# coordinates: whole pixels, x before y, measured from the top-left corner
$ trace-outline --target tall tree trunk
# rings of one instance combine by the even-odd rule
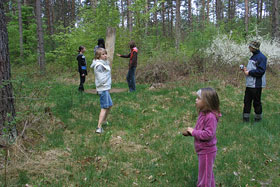
[[[125,26],[124,22],[125,16],[124,8],[124,4],[123,0],[121,0],[121,9],[122,23],[122,28],[126,27]]]
[[[210,0],[207,0],[206,11],[206,21],[208,22],[209,21],[210,7],[209,8],[210,4]]]
[[[4,138],[4,133],[5,133],[4,129],[8,129],[9,135],[11,131],[15,139],[16,134],[16,130],[15,126],[11,123],[14,119],[15,115],[15,111],[13,95],[13,90],[11,80],[10,82],[11,77],[10,62],[9,55],[8,40],[8,36],[6,24],[6,18],[4,12],[4,10],[3,1],[0,1],[0,56],[0,109],[0,143],[3,147],[7,143]]]
[[[248,0],[245,0],[245,32],[247,36],[248,32],[248,22],[249,18],[248,17],[249,11]]]
[[[216,0],[216,18],[217,22],[221,21],[223,18],[223,10],[221,9],[223,9],[222,5],[222,1],[220,0]]]
[[[176,0],[176,17],[175,30],[176,36],[175,40],[176,44],[176,48],[178,51],[179,47],[180,39],[181,38],[180,33],[180,21],[181,17],[180,13],[180,9],[181,3],[180,5],[180,0]]]
[[[72,0],[71,7],[71,20],[74,22],[76,18],[75,11],[76,7],[75,4],[75,0]]]
[[[228,0],[228,18],[229,22],[235,17],[235,13],[236,7],[235,8],[236,4],[235,6],[235,0]]]
[[[173,36],[173,27],[174,17],[173,8],[173,4],[172,0],[170,2],[170,11],[171,15],[170,28],[170,36]]]
[[[272,36],[275,38],[280,37],[279,26],[279,13],[278,0],[273,0],[272,3]]]
[[[188,0],[188,19],[189,27],[192,28],[192,0]]]
[[[38,62],[40,69],[41,73],[44,74],[45,74],[45,53],[44,48],[43,31],[42,27],[41,6],[41,2],[40,0],[36,0],[36,16],[37,28],[38,46],[38,53],[39,51],[38,58]]]
[[[162,30],[163,36],[166,36],[165,25],[165,4],[164,0],[161,4],[162,8],[161,12],[162,22]]]
[[[50,24],[51,20],[51,15],[50,10],[51,12],[50,4],[50,0],[45,0],[45,6],[47,21],[47,30],[49,35],[51,35],[51,22]]]
[[[127,7],[128,11],[127,9],[128,14],[127,17],[127,22],[130,35],[132,32],[132,13],[130,9],[131,7],[131,0],[127,0]]]
[[[108,55],[108,60],[110,63],[111,68],[112,66],[113,60],[115,47],[116,31],[116,29],[111,27],[108,27],[107,29],[106,36],[106,40],[105,44]]]
[[[202,2],[202,9],[201,7],[202,11],[201,9],[202,24],[204,25],[205,21],[205,0],[201,0]]]
[[[148,28],[149,18],[145,20],[145,34],[147,37],[148,33]],[[148,14],[149,8],[149,0],[146,0],[145,5],[145,14]]]
[[[263,6],[263,0],[260,0],[260,11],[259,20],[261,23],[262,18]]]
[[[19,35],[20,39],[19,37],[20,42],[19,40],[20,44],[20,57],[22,61],[23,55],[23,36],[22,21],[22,13],[21,4],[21,0],[18,0],[18,12],[19,28]]]
[[[154,25],[155,31],[155,35],[158,36],[158,27],[156,26],[158,26],[157,11],[157,0],[154,0],[154,9],[155,11],[153,15]]]

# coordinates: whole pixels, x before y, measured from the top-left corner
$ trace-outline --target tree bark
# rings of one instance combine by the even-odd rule
[[[273,0],[272,5],[272,36],[275,38],[280,37],[279,32],[279,13],[278,0]]]
[[[192,0],[188,0],[188,19],[189,27],[192,28]]]
[[[124,4],[123,0],[121,0],[121,9],[122,23],[122,28],[126,27],[125,26],[124,21],[125,17],[124,8]]]
[[[22,61],[23,55],[23,36],[22,21],[22,11],[21,4],[21,0],[18,0],[18,13],[19,29],[19,38],[20,42],[19,40],[20,44],[20,57]]]
[[[259,0],[261,1],[260,4],[260,10],[259,21],[260,23],[262,19],[263,5],[263,0]]]
[[[41,8],[41,2],[40,0],[36,0],[36,14],[37,28],[38,46],[38,62],[40,69],[41,73],[44,74],[45,74],[45,54],[44,47],[43,32],[42,25]]]
[[[75,0],[72,0],[71,7],[71,19],[74,23],[75,22],[76,16],[75,11],[76,13],[75,9],[76,11]]]
[[[221,21],[223,18],[223,9],[222,11],[223,7],[222,2],[221,0],[216,0],[216,18],[217,22]]]
[[[131,0],[127,0],[127,14],[128,12],[127,17],[127,22],[130,35],[131,34],[133,30],[132,27],[132,13],[130,9],[131,7],[130,8],[131,4]]]
[[[202,6],[201,10],[202,8],[201,12],[202,22],[204,26],[205,20],[205,0],[201,0],[202,2]]]
[[[207,0],[206,11],[206,21],[208,22],[209,21],[210,7],[209,8],[210,4],[210,0]]]
[[[161,4],[162,8],[161,12],[162,22],[162,30],[163,36],[166,36],[165,25],[165,2],[162,2]]]
[[[175,30],[176,36],[175,40],[176,44],[176,48],[178,51],[179,47],[180,39],[181,38],[180,33],[180,21],[181,17],[180,13],[180,9],[181,3],[180,5],[180,0],[176,0],[176,17]]]
[[[248,32],[248,22],[249,18],[248,17],[249,11],[248,0],[245,0],[245,32],[247,36]]]
[[[107,30],[106,36],[106,40],[105,44],[108,55],[108,59],[110,63],[111,68],[112,67],[114,52],[115,46],[116,30],[115,28],[108,27]]]
[[[148,33],[148,28],[149,18],[147,19],[145,19],[145,34],[147,37]],[[146,0],[145,5],[145,14],[148,14],[149,8],[149,0]]]
[[[174,17],[173,8],[173,4],[171,0],[169,5],[170,7],[169,6],[170,10],[170,15],[171,13],[170,17],[171,21],[170,22],[170,36],[173,36],[173,27]]]
[[[11,80],[10,60],[9,57],[8,36],[6,24],[6,18],[4,12],[4,10],[3,1],[0,1],[0,56],[0,109],[0,138],[1,140],[5,136],[1,136],[6,132],[3,131],[5,127],[14,137],[15,139],[16,134],[16,130],[15,125],[10,124],[14,119],[15,115],[15,111],[13,95],[13,90]],[[2,146],[6,142],[1,142]]]

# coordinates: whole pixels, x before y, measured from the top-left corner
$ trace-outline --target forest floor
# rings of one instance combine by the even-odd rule
[[[105,132],[100,135],[95,133],[100,110],[99,97],[95,94],[92,75],[88,76],[85,86],[87,91],[83,93],[77,92],[79,82],[77,73],[49,74],[44,77],[33,74],[26,73],[24,67],[12,67],[13,82],[17,115],[17,125],[20,136],[9,148],[0,150],[0,186],[62,186],[196,186],[198,167],[197,156],[194,150],[193,137],[184,137],[181,132],[189,126],[194,127],[197,117],[194,92],[203,87],[212,87],[216,89],[220,99],[222,116],[219,122],[217,131],[218,151],[214,168],[216,186],[280,186],[280,157],[279,153],[280,131],[280,101],[279,74],[267,73],[267,88],[263,89],[263,120],[255,125],[252,112],[250,123],[242,123],[242,111],[245,86],[244,76],[236,72],[234,80],[231,74],[218,77],[214,71],[210,74],[199,74],[189,75],[180,81],[151,84],[137,84],[137,91],[133,93],[128,93],[124,75],[122,80],[113,80],[112,88],[123,91],[111,93],[114,105],[109,116],[109,125],[104,127]]]

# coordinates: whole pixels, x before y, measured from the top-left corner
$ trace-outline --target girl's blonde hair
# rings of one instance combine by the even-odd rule
[[[218,114],[220,113],[220,109],[219,106],[220,104],[218,95],[216,91],[212,88],[201,88],[197,93],[198,95],[201,99],[204,105],[200,110],[199,112],[203,112],[205,114],[210,112],[214,112]]]
[[[100,59],[101,56],[104,51],[107,55],[107,53],[106,49],[102,48],[98,48],[96,51],[95,55],[95,59]]]

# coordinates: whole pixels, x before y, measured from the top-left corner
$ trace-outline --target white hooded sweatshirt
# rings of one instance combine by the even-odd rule
[[[98,59],[97,60],[93,60],[93,61],[90,67],[94,69],[95,79],[96,90],[99,92],[99,91],[103,91],[110,90],[111,88],[111,70],[109,61],[106,61]]]

